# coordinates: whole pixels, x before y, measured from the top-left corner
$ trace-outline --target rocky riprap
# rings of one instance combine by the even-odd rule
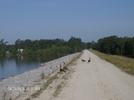
[[[43,79],[47,79],[53,72],[57,71],[60,67],[61,66],[59,65],[64,66],[64,63],[63,62],[67,63],[66,64],[70,62],[73,58],[79,54],[80,53],[77,53],[69,55],[59,58],[60,59],[57,59],[44,63],[42,63],[41,66],[36,69],[34,69],[30,71],[25,72],[21,74],[17,75],[13,77],[9,77],[5,79],[0,80],[0,100],[12,100],[19,97],[20,96],[30,89],[33,89],[34,85],[41,81]]]

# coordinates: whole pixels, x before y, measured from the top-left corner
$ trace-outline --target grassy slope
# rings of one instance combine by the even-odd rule
[[[132,58],[128,58],[123,56],[113,55],[105,54],[98,51],[92,50],[90,50],[90,51],[98,56],[102,59],[104,59],[108,61],[116,66],[120,68],[124,71],[130,74],[133,74],[134,76],[134,59]]]

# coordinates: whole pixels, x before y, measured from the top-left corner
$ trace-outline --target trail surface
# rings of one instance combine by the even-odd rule
[[[60,78],[55,79],[51,85],[45,90],[42,93],[39,97],[32,99],[35,100],[134,100],[134,77],[123,72],[115,66],[112,64],[106,61],[101,59],[87,50],[84,50],[84,52],[81,57],[74,62],[68,67],[71,71],[66,73],[60,74],[57,76]],[[91,58],[91,62],[82,62],[81,59],[85,59],[86,61],[90,58],[89,57]]]

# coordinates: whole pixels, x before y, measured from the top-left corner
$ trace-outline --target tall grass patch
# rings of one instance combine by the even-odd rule
[[[104,59],[109,62],[113,64],[121,69],[126,72],[130,74],[133,74],[134,76],[134,59],[132,58],[125,57],[123,56],[113,55],[102,53],[98,51],[94,50],[90,50],[90,51],[98,56],[102,59]]]

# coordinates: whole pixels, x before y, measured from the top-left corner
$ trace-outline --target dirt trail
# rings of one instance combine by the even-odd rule
[[[127,74],[108,62],[104,60],[102,60],[98,57],[87,50],[84,50],[84,52],[80,58],[78,59],[71,65],[69,67],[71,71],[63,74],[58,74],[58,78],[54,80],[52,84],[45,90],[43,92],[38,98],[34,98],[33,100],[134,100],[134,77],[130,75]],[[86,61],[90,58],[89,57],[91,58],[91,62],[82,62],[81,59],[85,59]]]

